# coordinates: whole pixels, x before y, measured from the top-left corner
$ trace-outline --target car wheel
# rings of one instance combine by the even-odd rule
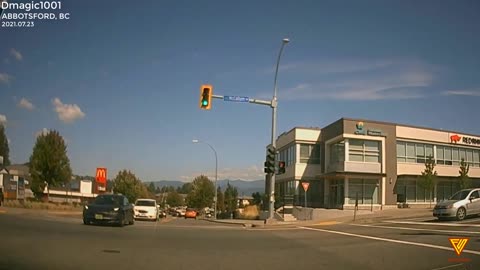
[[[461,207],[457,210],[456,217],[456,218],[459,222],[460,221],[464,219],[465,219],[466,215],[466,211],[465,208]]]
[[[129,225],[134,225],[135,221],[134,216],[133,218],[133,214],[131,220],[129,223]]]
[[[119,227],[121,227],[125,226],[126,222],[126,217],[124,214],[123,216],[119,221],[119,225],[118,223]]]
[[[90,223],[87,219],[83,218],[83,224],[85,225],[89,225]]]

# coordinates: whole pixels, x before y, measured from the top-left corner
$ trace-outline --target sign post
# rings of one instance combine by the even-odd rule
[[[358,192],[356,192],[355,202],[354,213],[354,222],[356,219],[356,213],[358,209]]]
[[[307,205],[307,191],[309,187],[309,182],[302,182],[302,188],[303,186],[305,196],[304,197],[304,206],[306,209]]]

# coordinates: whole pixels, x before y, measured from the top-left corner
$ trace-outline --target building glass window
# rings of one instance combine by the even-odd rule
[[[415,144],[411,143],[407,143],[406,145],[407,151],[407,162],[411,162],[415,163],[416,162],[415,155]]]
[[[300,144],[300,163],[316,164],[320,164],[320,144]]]
[[[419,184],[421,180],[411,179],[399,179],[397,185],[396,190],[398,195],[405,195],[406,193],[406,201],[409,202],[430,202],[430,196],[429,191],[427,191],[423,188]]]
[[[444,153],[445,165],[452,165],[452,148],[450,147],[445,147],[444,149]]]
[[[453,194],[459,190],[459,185],[456,183],[452,181],[439,181],[437,184],[437,191],[436,195],[437,201],[448,200]]]
[[[442,146],[437,146],[437,158],[436,163],[439,164],[443,164],[445,163],[444,158],[444,147]]]
[[[345,146],[344,141],[341,141],[334,144],[330,145],[330,163],[332,164],[339,163],[345,161]]]
[[[397,162],[406,162],[406,147],[405,143],[397,143]]]
[[[364,162],[369,162],[380,163],[381,161],[380,147],[381,143],[378,141],[372,141],[353,139],[349,139],[349,161]]]
[[[378,180],[374,179],[349,179],[348,184],[348,204],[355,204],[356,199],[358,194],[358,203],[361,204],[372,204],[370,203],[377,204],[378,202]]]
[[[480,150],[474,149],[454,147],[437,145],[436,148],[437,155],[436,156],[436,163],[440,165],[459,166],[462,158],[469,164],[473,167],[480,167],[480,161],[477,160],[480,158]]]
[[[475,152],[474,150],[473,157],[474,167],[480,167],[480,150],[476,150]]]
[[[467,150],[466,151],[466,161],[469,165],[470,163],[470,166],[473,166],[473,150],[469,149]]]
[[[466,150],[464,149],[459,149],[460,157],[459,161],[460,160],[461,161],[462,159],[466,160]]]
[[[281,161],[285,161],[286,165],[287,166],[288,166],[295,163],[297,161],[295,160],[296,154],[296,146],[297,145],[293,144],[281,150],[280,151],[279,155],[277,160]]]
[[[425,163],[429,156],[433,157],[434,150],[434,146],[430,144],[413,143],[409,142],[397,141],[397,162],[418,163]],[[439,154],[437,150],[437,157]],[[442,154],[443,157],[443,151]]]

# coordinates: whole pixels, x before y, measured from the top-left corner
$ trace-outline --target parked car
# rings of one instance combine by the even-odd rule
[[[128,199],[125,196],[117,194],[106,194],[97,196],[94,201],[90,204],[84,206],[83,213],[83,222],[86,226],[92,223],[100,223],[117,224],[121,226],[128,224],[134,224],[134,216],[133,205],[129,203]]]
[[[134,209],[135,215],[135,219],[145,219],[149,220],[156,221],[159,219],[159,210],[156,201],[152,199],[138,199],[135,203]]]
[[[167,215],[166,211],[162,210],[160,210],[159,213],[159,218],[166,218],[167,216]]]
[[[439,202],[435,205],[433,212],[433,216],[439,218],[437,219],[455,218],[460,221],[466,218],[467,216],[480,214],[480,188],[474,189],[467,189],[461,190],[454,194],[447,200]]]
[[[189,218],[193,218],[196,219],[197,217],[197,211],[193,209],[189,209],[191,208],[187,209],[184,216],[185,216],[185,219]]]
[[[186,209],[184,208],[178,208],[176,211],[176,216],[179,217],[185,217],[186,211]]]

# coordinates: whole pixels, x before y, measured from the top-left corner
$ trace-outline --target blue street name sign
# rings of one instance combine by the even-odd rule
[[[233,96],[224,96],[224,101],[239,102],[249,102],[249,97]]]

